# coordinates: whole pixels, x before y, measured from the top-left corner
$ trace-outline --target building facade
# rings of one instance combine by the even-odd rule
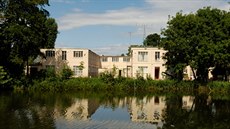
[[[41,52],[46,56],[41,62],[42,65],[38,69],[43,69],[51,67],[58,71],[62,69],[67,66],[72,69],[74,73],[74,77],[90,77],[97,76],[101,73],[106,72],[113,73],[117,76],[130,77],[135,78],[141,76],[145,78],[151,78],[156,80],[165,78],[163,74],[166,70],[166,68],[164,65],[165,61],[162,58],[166,51],[162,49],[154,47],[132,47],[130,52],[130,56],[100,56],[88,49],[76,48],[65,48],[45,49],[41,49]]]
[[[108,72],[115,74],[115,76],[132,77],[131,70],[131,58],[128,56],[100,56],[101,68],[99,69],[99,73]]]
[[[166,67],[164,66],[165,62],[162,57],[167,52],[164,50],[159,48],[153,47],[135,47],[131,48],[131,59],[132,72],[132,76],[135,77],[141,76],[145,78],[151,77],[150,78],[158,80],[159,79],[164,79],[163,72],[167,71],[166,70]]]
[[[84,77],[97,76],[98,74],[98,70],[101,66],[100,65],[100,56],[88,49],[76,48],[57,48],[53,49],[41,49],[41,51],[45,56],[45,57],[41,62],[42,66],[38,69],[43,69],[51,67],[54,68],[57,72],[64,68],[64,67],[68,67],[72,70],[74,74],[72,75],[75,77]]]

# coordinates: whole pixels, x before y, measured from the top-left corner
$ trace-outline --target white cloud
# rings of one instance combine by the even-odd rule
[[[164,27],[166,24],[169,15],[175,15],[177,11],[183,10],[184,13],[189,13],[194,12],[200,8],[204,7],[205,6],[210,6],[219,8],[224,9],[229,9],[229,4],[226,3],[226,1],[208,0],[209,1],[201,0],[195,0],[191,1],[185,0],[186,1],[178,0],[145,0],[146,4],[146,8],[139,8],[129,7],[121,9],[115,10],[107,10],[106,12],[102,13],[85,13],[78,9],[74,9],[73,12],[70,13],[58,19],[59,29],[60,30],[67,30],[80,27],[94,25],[124,25],[135,26],[139,24],[156,26],[155,27],[156,30],[157,28],[160,32],[160,28]],[[61,2],[67,0],[54,0]],[[89,1],[87,0],[82,0],[85,1]]]
[[[93,51],[99,55],[106,55],[104,56],[113,55],[120,56],[121,54],[125,54],[129,51],[128,50],[129,45],[127,44],[118,44],[114,45],[108,45],[95,48],[91,48]]]
[[[85,12],[80,9],[76,8],[71,12],[57,19],[59,27],[59,31],[75,29],[76,28],[87,26],[101,25],[134,26],[137,28],[134,33],[132,31],[132,37],[137,37],[142,38],[144,35],[144,27],[145,29],[146,36],[151,33],[156,33],[154,32],[160,33],[161,29],[166,27],[169,15],[173,16],[182,9],[183,13],[187,13],[196,12],[197,10],[206,6],[209,6],[229,11],[230,5],[226,1],[222,0],[145,0],[145,7],[127,7],[122,9],[112,10],[107,10],[104,12],[99,13]],[[122,53],[126,53],[129,45],[126,44],[112,45],[109,44],[107,45],[95,48],[90,48],[95,52],[99,54],[108,55],[119,55]],[[63,2],[73,2],[73,0],[52,0],[50,1]],[[82,0],[79,2],[91,2],[88,0]],[[59,44],[59,46],[67,46],[64,44]],[[129,35],[127,32],[127,38]]]
[[[70,14],[68,14],[58,19],[59,26],[60,30],[65,30],[79,27],[93,25],[130,25],[134,26],[138,24],[155,24],[160,23],[166,20],[166,18],[159,15],[158,14],[152,15],[151,12],[147,11],[143,9],[136,8],[132,8],[128,7],[130,8],[126,8],[118,10],[109,10],[104,13],[85,13],[78,10]]]

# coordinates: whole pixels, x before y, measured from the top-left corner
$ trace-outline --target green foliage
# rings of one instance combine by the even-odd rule
[[[50,68],[46,68],[44,71],[46,79],[47,78],[53,78],[57,77],[55,70],[56,69],[52,67],[48,67]]]
[[[215,81],[208,83],[208,85],[207,85],[210,89],[212,92],[217,92],[226,93],[230,92],[230,83],[229,82],[219,81]]]
[[[56,38],[57,32],[57,25],[54,19],[48,18],[49,14],[47,10],[45,10],[43,6],[48,5],[48,0],[32,0],[34,1],[28,0],[5,0],[0,2],[2,7],[0,11],[1,16],[0,20],[0,36],[1,40],[0,51],[0,60],[5,60],[2,62],[0,62],[0,65],[4,67],[9,72],[10,76],[17,78],[24,74],[24,68],[29,65],[29,59],[35,59],[40,52],[40,48],[50,48],[54,47],[54,43]]]
[[[196,71],[196,79],[203,82],[207,82],[208,76],[209,68],[214,67],[221,67],[225,72],[221,73],[228,77],[229,70],[230,58],[229,54],[230,26],[230,14],[225,11],[217,9],[213,9],[209,7],[205,7],[207,8],[200,9],[194,14],[182,14],[182,12],[178,12],[175,17],[170,18],[167,28],[162,30],[162,34],[164,37],[159,45],[164,48],[167,52],[164,57],[166,60],[166,66],[168,70],[168,73],[172,75],[176,79],[183,80],[183,69],[189,64],[193,70]]]
[[[68,79],[73,75],[73,71],[68,67],[67,68],[63,68],[61,71],[60,75],[62,79]]]
[[[54,48],[54,44],[56,40],[58,32],[57,30],[58,28],[57,24],[55,20],[56,19],[51,18],[47,18],[46,22],[45,20],[45,25],[47,32],[46,30],[47,44],[45,47],[48,48]]]
[[[160,35],[159,35],[156,33],[152,34],[151,34],[146,37],[143,43],[144,46],[150,46],[157,47],[160,43],[161,38]]]
[[[131,56],[132,52],[131,54],[131,48],[134,47],[140,47],[140,45],[130,45],[128,49],[128,53],[126,53],[127,56]]]
[[[3,67],[4,66],[0,66],[0,88],[6,86],[8,83],[9,85],[9,83],[12,79],[7,75],[7,71],[6,73]]]
[[[88,91],[101,92],[105,91],[134,92],[138,93],[139,92],[147,92],[168,93],[166,92],[176,93],[180,92],[185,93],[192,93],[196,91],[203,93],[216,93],[214,94],[222,93],[226,94],[230,93],[230,87],[228,82],[209,82],[204,88],[204,85],[197,83],[193,81],[188,81],[166,80],[155,80],[149,79],[149,80],[141,78],[141,77],[137,79],[120,77],[116,78],[113,78],[110,73],[97,78],[72,78],[64,80],[58,77],[59,76],[55,77],[47,78],[43,80],[37,79],[38,80],[33,80],[33,83],[28,83],[31,84],[28,88],[32,91],[42,91],[59,92]]]
[[[100,79],[104,82],[111,86],[112,84],[113,86],[114,82],[115,79],[113,74],[107,71],[104,72],[100,74]]]
[[[85,62],[81,61],[79,67],[78,65],[79,70],[83,70],[85,67],[84,68],[84,63]]]

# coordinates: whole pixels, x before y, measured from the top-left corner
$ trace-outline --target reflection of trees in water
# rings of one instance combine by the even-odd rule
[[[39,129],[43,128],[44,129],[50,129],[54,128],[54,123],[53,119],[54,115],[53,113],[54,111],[53,106],[51,107],[44,105],[40,105],[40,102],[44,102],[45,104],[45,100],[34,99],[31,97],[25,95],[17,94],[11,94],[11,97],[7,96],[6,97],[2,96],[0,96],[1,105],[0,108],[0,117],[1,121],[0,124],[0,128],[9,129],[23,129],[30,128]]]
[[[104,107],[109,107],[113,109],[113,110],[119,107],[122,107],[123,108],[127,106],[127,104],[128,106],[130,102],[128,102],[132,99],[129,97],[121,97],[123,98],[119,97],[107,97],[109,98],[104,98],[100,100],[100,104],[106,106]]]
[[[225,129],[230,128],[230,111],[227,111],[223,109],[227,107],[229,108],[226,110],[230,110],[229,105],[230,105],[229,101],[224,101],[216,100],[218,101],[213,100],[211,101],[209,96],[205,95],[199,95],[195,96],[195,98],[191,107],[191,110],[183,109],[181,106],[181,96],[175,95],[168,98],[167,99],[167,104],[165,120],[164,124],[162,128],[167,129],[173,128],[180,129],[190,129],[202,128],[209,129],[213,128],[218,129]],[[219,107],[219,112],[218,110]]]
[[[5,129],[29,129],[27,128],[36,129],[54,129],[55,127],[54,117],[55,111],[55,105],[59,97],[53,94],[46,94],[44,93],[40,94],[36,93],[32,94],[22,93],[10,93],[12,94],[2,95],[0,97],[0,128]],[[68,106],[64,104],[64,105],[60,106],[60,102],[59,104],[60,107],[64,107]],[[64,94],[61,98],[65,98]],[[59,102],[61,101],[60,99]]]

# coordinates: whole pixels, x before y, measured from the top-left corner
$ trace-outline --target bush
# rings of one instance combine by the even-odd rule
[[[221,92],[230,92],[230,83],[229,82],[221,81],[212,81],[214,82],[210,82],[209,81],[208,86],[212,91]]]
[[[73,74],[72,70],[69,68],[63,68],[61,71],[60,75],[62,79],[69,79]]]

